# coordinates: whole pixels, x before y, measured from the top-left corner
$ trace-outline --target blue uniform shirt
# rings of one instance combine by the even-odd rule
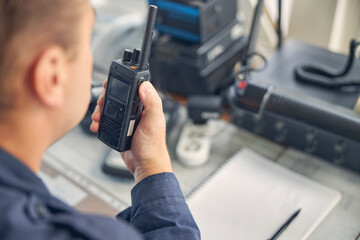
[[[0,238],[8,240],[34,239],[38,240],[75,239],[97,239],[101,240],[112,239],[200,239],[200,233],[186,203],[174,174],[170,173],[163,173],[147,177],[136,185],[131,192],[132,200],[132,206],[117,215],[117,220],[96,215],[83,214],[51,195],[41,180],[29,169],[18,160],[0,148]]]

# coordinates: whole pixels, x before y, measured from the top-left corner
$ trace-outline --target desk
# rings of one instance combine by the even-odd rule
[[[185,109],[181,109],[180,119],[173,131],[168,136],[168,146],[172,160],[174,171],[179,180],[182,189],[185,196],[200,183],[223,162],[236,152],[242,147],[247,147],[276,162],[292,170],[332,188],[337,189],[342,193],[342,199],[337,205],[308,238],[314,240],[321,239],[355,239],[360,231],[360,176],[348,170],[339,168],[324,161],[291,149],[287,149],[282,146],[256,136],[228,123],[216,137],[216,144],[213,144],[209,161],[205,165],[195,168],[187,168],[177,161],[174,152],[181,127],[186,119]],[[100,168],[102,160],[109,149],[95,137],[87,135],[80,127],[76,127],[56,143],[45,153],[40,175],[53,193],[63,198],[81,211],[105,214],[111,216],[124,209],[131,204],[130,191],[134,185],[134,181],[109,176],[103,173]]]

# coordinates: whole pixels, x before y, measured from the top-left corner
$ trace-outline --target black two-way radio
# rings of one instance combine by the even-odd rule
[[[110,67],[102,110],[97,137],[103,142],[112,148],[120,152],[125,151],[130,149],[133,134],[139,122],[141,114],[143,110],[143,106],[139,98],[138,89],[141,83],[150,80],[149,66],[148,61],[150,52],[152,37],[157,11],[157,7],[150,4],[141,51],[137,49],[125,51],[122,59],[113,60]]]

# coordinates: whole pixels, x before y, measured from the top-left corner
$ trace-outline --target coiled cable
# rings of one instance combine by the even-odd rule
[[[335,71],[331,68],[327,66],[320,64],[306,64],[299,66],[295,68],[295,75],[297,80],[314,84],[324,87],[331,88],[339,88],[345,86],[360,86],[360,72],[357,74],[359,78],[353,77],[353,75],[349,76],[349,74],[355,64],[356,54],[356,48],[360,45],[360,41],[352,40],[350,44],[349,56],[345,65],[340,71]]]

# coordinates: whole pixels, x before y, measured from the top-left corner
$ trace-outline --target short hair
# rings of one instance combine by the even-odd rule
[[[0,3],[0,112],[6,108],[11,106],[11,101],[9,98],[12,94],[11,88],[13,79],[8,79],[18,72],[32,59],[41,53],[44,48],[51,44],[56,44],[65,50],[70,59],[76,57],[76,43],[78,40],[78,25],[84,10],[84,2],[89,0],[1,0]]]

